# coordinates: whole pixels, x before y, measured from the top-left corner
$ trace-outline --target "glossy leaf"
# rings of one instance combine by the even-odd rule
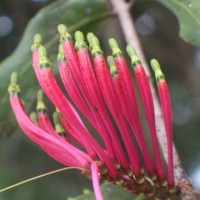
[[[20,83],[22,86],[22,97],[25,101],[27,108],[30,108],[35,98],[39,86],[36,80],[35,75],[32,68],[31,51],[31,46],[33,39],[34,34],[39,33],[43,36],[44,44],[48,50],[49,56],[54,65],[54,70],[56,70],[57,63],[56,58],[59,41],[59,35],[57,29],[58,24],[62,23],[67,25],[69,31],[80,30],[84,32],[89,31],[94,31],[101,20],[101,17],[107,12],[106,5],[106,0],[72,0],[68,1],[64,0],[60,0],[51,4],[40,11],[38,13],[29,23],[21,41],[15,52],[0,65],[0,100],[1,98],[0,106],[1,110],[0,115],[0,129],[2,134],[9,134],[13,133],[16,129],[16,121],[11,110],[7,89],[9,84],[10,74],[14,71],[18,71],[20,78]]]
[[[116,185],[115,185],[108,183],[103,183],[101,187],[103,194],[104,200],[153,200],[152,198],[148,198],[141,194],[142,195],[136,196],[131,194],[127,191]],[[82,195],[74,198],[68,198],[68,200],[95,200],[94,194],[91,192],[86,190],[85,194]]]
[[[199,41],[200,35],[200,14],[199,10],[200,6],[200,1],[198,0],[153,0],[161,3],[167,7],[174,13],[177,18],[179,22],[180,32],[180,36],[187,42],[197,46],[200,47],[200,39]],[[168,26],[167,23],[166,26]]]

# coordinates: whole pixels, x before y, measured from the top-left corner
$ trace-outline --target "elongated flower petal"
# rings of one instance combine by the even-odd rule
[[[108,134],[104,126],[106,126],[100,122],[102,121],[102,120],[97,110],[99,110],[96,105],[91,98],[93,98],[91,95],[91,91],[87,91],[91,89],[87,87],[88,85],[85,81],[86,76],[85,78],[82,74],[82,69],[86,69],[84,68],[79,66],[79,58],[75,51],[75,50],[71,41],[71,37],[64,26],[60,24],[59,29],[61,35],[64,51],[72,73],[82,93],[90,106],[91,111],[92,111],[94,116],[97,121],[98,127],[96,127],[98,131],[103,138],[107,148],[108,152],[108,156],[112,159],[114,159],[115,155],[114,155],[112,142],[109,141],[112,140]],[[88,60],[84,60],[84,62],[86,61]],[[87,67],[87,65],[84,66]]]
[[[114,59],[115,59],[115,64],[117,68],[118,75],[119,76],[114,79],[118,79],[118,83],[116,85],[120,101],[123,111],[134,133],[139,145],[143,155],[145,164],[148,172],[151,176],[155,178],[155,168],[146,145],[144,136],[140,120],[137,101],[135,91],[133,85],[133,84],[128,67],[122,55],[122,53],[118,47],[117,43],[114,39],[110,39],[109,44],[112,50]]]
[[[59,65],[59,70],[62,81],[68,93],[73,101],[79,109],[91,123],[97,130],[97,125],[95,120],[94,119],[91,111],[79,89],[74,79],[69,67],[69,63],[65,60],[65,57],[60,47],[59,57],[58,59]]]
[[[75,33],[77,53],[80,65],[80,69],[85,83],[91,99],[92,99],[95,104],[95,113],[99,113],[99,115],[94,115],[96,116],[100,126],[101,130],[102,136],[104,139],[105,143],[107,143],[108,148],[113,149],[116,155],[119,159],[120,164],[127,169],[127,165],[126,156],[123,152],[123,150],[119,141],[115,130],[109,116],[104,103],[103,97],[100,90],[95,74],[93,70],[86,44],[84,40],[84,36],[81,32],[77,32]],[[102,116],[103,117],[98,117],[98,116]]]
[[[156,132],[155,117],[153,101],[153,99],[149,83],[148,78],[141,63],[134,50],[131,46],[127,46],[127,51],[130,57],[131,57],[132,67],[133,67],[137,83],[140,93],[145,112],[147,119],[149,125],[152,142],[156,164],[156,165],[158,176],[161,181],[165,181],[165,173],[164,168],[162,162],[157,136]]]
[[[168,88],[167,83],[163,74],[160,68],[160,66],[157,60],[153,59],[152,58],[151,63],[152,67],[155,73],[159,94],[162,110],[163,114],[165,127],[166,131],[167,138],[168,156],[168,178],[169,186],[172,188],[174,188],[174,174],[173,156],[173,136],[172,117],[172,109],[170,95]]]
[[[51,70],[49,61],[45,59],[47,57],[44,57],[43,61],[40,61],[41,64],[45,66],[45,65],[47,66],[42,69],[40,69],[40,66],[34,66],[35,72],[40,83],[43,89],[46,94],[52,101],[61,112],[69,121],[75,129],[86,131],[85,127],[84,127],[82,122],[78,115],[72,106],[66,98],[59,87],[53,74],[52,70]],[[95,156],[96,154],[90,146],[90,145],[87,144],[83,142],[85,144],[85,148],[90,152],[90,155],[94,155]],[[42,50],[41,54],[45,54],[45,51],[43,47]],[[80,129],[78,129],[79,127],[80,125]]]
[[[84,83],[82,75],[80,71],[80,68],[77,54],[74,46],[72,42],[71,36],[68,31],[67,33],[67,27],[66,29],[65,25],[62,24],[58,26],[58,30],[61,35],[61,39],[60,40],[64,50],[64,52],[72,74],[73,74],[74,79],[76,80],[77,84],[81,91],[84,95],[88,96],[88,92],[87,92],[85,83]]]
[[[38,122],[40,127],[46,131],[46,132],[55,137],[60,139],[59,135],[56,132],[53,127],[49,118],[47,114],[47,109],[45,104],[43,100],[43,95],[44,95],[42,91],[43,90],[39,90],[38,92],[37,99],[37,109],[36,107],[37,112],[37,116]]]
[[[75,166],[79,167],[84,168],[84,167],[90,159],[87,155],[77,150],[72,146],[68,144],[64,143],[56,138],[55,138],[50,135],[33,123],[25,112],[25,111],[19,98],[18,91],[14,88],[17,86],[16,83],[11,83],[10,88],[10,101],[14,112],[21,128],[27,135],[29,137],[34,141],[40,145],[43,149],[55,159],[63,164],[70,166]]]
[[[39,49],[39,66],[35,66],[35,72],[43,90],[46,94],[56,106],[64,117],[66,118],[68,122],[79,135],[80,138],[82,138],[82,142],[87,151],[92,158],[96,158],[97,156],[98,155],[110,170],[110,173],[112,173],[114,177],[118,176],[118,172],[117,171],[100,146],[90,134],[85,127],[77,112],[76,111],[67,99],[61,90],[56,80],[51,68],[51,64],[49,60],[47,59],[46,55],[46,51],[44,47],[40,46]]]
[[[101,94],[99,93],[99,89],[93,72],[89,56],[87,51],[87,47],[83,40],[83,38],[76,38],[79,36],[75,35],[78,36],[75,38],[79,41],[76,41],[77,54],[80,68],[80,73],[82,74],[83,80],[86,86],[86,90],[88,91],[90,99],[93,99],[93,102],[95,102],[95,108],[96,112],[100,112],[100,115],[94,115],[99,118],[97,118],[98,124],[99,122],[100,133],[104,141],[109,154],[110,154],[111,159],[115,159],[115,154],[112,143],[112,139],[110,136],[107,131],[104,123],[100,123],[102,122],[102,118],[99,116],[104,116],[104,121],[108,120],[107,119],[106,112],[103,103],[101,99]],[[81,35],[82,36],[83,35],[79,33],[79,35]]]
[[[83,147],[84,147],[84,142],[83,144],[81,137],[80,139],[78,132],[77,134],[76,130],[74,130],[63,116],[61,116],[60,119],[60,121],[66,131],[71,137],[73,139],[80,145]]]
[[[69,143],[71,143],[71,142],[68,138],[64,128],[60,120],[60,113],[56,111],[53,113],[53,119],[56,133],[65,141]]]
[[[125,118],[122,114],[122,112],[113,83],[104,57],[103,58],[103,53],[99,45],[99,43],[96,37],[95,36],[90,34],[88,36],[92,50],[94,61],[95,70],[99,85],[101,89],[103,95],[108,107],[114,118],[118,126],[125,145],[131,162],[134,173],[136,176],[140,176],[141,172],[141,165],[139,156],[135,147],[135,145]]]
[[[87,97],[87,96],[85,93],[81,94],[80,90],[77,85],[70,70],[68,62],[61,59],[61,51],[58,58],[62,60],[59,61],[59,68],[62,80],[65,87],[68,93],[76,105],[85,116],[98,132],[99,133],[101,133],[101,128],[99,125],[100,122],[95,118],[98,118],[99,120],[99,115],[100,114],[96,113],[95,106]],[[67,121],[63,119],[64,126],[69,127],[66,122]],[[113,153],[109,156],[112,158],[114,157]],[[113,152],[112,147],[111,148],[111,152]],[[86,98],[87,101],[86,102],[84,98]],[[110,146],[110,142],[107,143],[109,143],[108,145]]]

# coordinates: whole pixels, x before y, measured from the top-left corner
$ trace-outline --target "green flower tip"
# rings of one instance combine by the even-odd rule
[[[42,90],[40,90],[42,89],[38,90],[37,97],[37,104],[36,108],[37,112],[40,112],[45,113],[47,110],[46,106],[44,102],[44,94]]]
[[[87,35],[87,39],[89,43],[92,48],[96,46],[100,46],[100,44],[98,38],[92,33],[88,33]]]
[[[56,131],[59,135],[64,136],[65,132],[64,128],[63,127],[60,122],[60,116],[59,112],[55,111],[53,114],[53,119],[55,126]]]
[[[37,101],[39,102],[44,100],[44,92],[40,89],[39,91],[38,89],[37,96]]]
[[[62,53],[64,54],[64,49],[61,43],[58,48],[59,53],[63,54]]]
[[[135,50],[131,45],[127,45],[126,50],[129,56],[132,57],[134,55],[136,55],[136,51]]]
[[[52,65],[50,61],[47,57],[47,52],[45,47],[44,46],[40,46],[38,49],[38,55],[40,59],[39,60],[39,65],[40,69],[52,68],[51,67]]]
[[[53,114],[53,120],[55,125],[58,124],[60,124],[60,116],[59,112],[55,111]]]
[[[164,80],[165,78],[164,74],[163,74],[161,69],[160,66],[159,62],[155,59],[152,59],[151,62],[152,69],[153,69],[155,74],[156,80],[158,83],[160,80]]]
[[[34,39],[34,43],[41,43],[42,41],[42,36],[39,34],[35,34]]]
[[[35,34],[34,39],[34,41],[31,47],[32,52],[33,51],[37,49],[38,49],[42,42],[42,38],[40,34]]]
[[[84,36],[82,32],[80,31],[76,31],[75,34],[75,40],[78,41],[84,41]]]
[[[110,38],[108,41],[109,45],[111,49],[119,48],[117,41],[113,38]]]
[[[155,73],[157,70],[160,70],[160,66],[159,62],[155,59],[152,59],[151,62],[152,69],[153,69]]]
[[[108,56],[107,59],[107,61],[110,67],[115,66],[115,64],[114,60],[112,56]]]
[[[60,34],[60,42],[62,43],[66,41],[68,41],[72,42],[71,36],[67,29],[67,28],[64,24],[60,24],[59,26],[58,24],[58,31]]]
[[[90,44],[92,39],[92,38],[96,36],[91,32],[90,32],[88,33],[87,34],[87,39]]]
[[[11,75],[10,82],[12,84],[17,84],[18,82],[18,73],[17,72],[13,72]]]
[[[67,28],[64,24],[60,24],[59,26],[58,24],[58,30],[60,34],[66,33],[67,32]]]
[[[83,33],[80,31],[76,31],[75,34],[75,39],[76,43],[75,41],[75,47],[77,50],[82,49],[88,49],[87,45],[85,41]]]
[[[47,57],[47,52],[45,47],[44,46],[40,46],[38,49],[38,54],[40,58],[43,57]]]
[[[38,124],[37,120],[37,116],[36,112],[32,112],[31,111],[30,118],[34,123]]]
[[[87,35],[87,39],[90,45],[92,55],[95,57],[96,56],[102,56],[104,53],[101,48],[100,45],[99,39],[92,33],[88,33]]]
[[[113,54],[114,58],[121,57],[123,57],[122,51],[120,49],[117,42],[114,38],[110,38],[108,41],[110,47],[112,51],[112,56]]]
[[[130,45],[127,45],[126,50],[131,59],[132,65],[134,69],[138,64],[141,64],[140,60],[136,53],[135,49]]]
[[[110,71],[111,75],[117,75],[118,74],[117,69],[115,65],[114,58],[112,56],[108,56],[107,59],[108,65],[109,63]]]
[[[58,50],[57,60],[58,62],[65,61],[66,60],[64,52],[64,48],[63,48],[62,44],[60,44]]]
[[[11,75],[10,82],[10,84],[8,88],[8,92],[11,94],[16,93],[14,94],[19,93],[20,93],[20,88],[18,84],[18,74],[15,72],[14,71]]]

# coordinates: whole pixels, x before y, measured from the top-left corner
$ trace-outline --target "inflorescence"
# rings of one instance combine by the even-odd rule
[[[32,113],[29,117],[25,110],[23,102],[21,98],[21,91],[19,86],[17,73],[14,72],[11,77],[11,83],[9,87],[10,100],[14,113],[21,128],[28,137],[39,145],[46,153],[59,162],[67,166],[77,167],[82,169],[83,174],[92,179],[95,193],[97,200],[103,199],[99,185],[99,180],[106,181],[119,185],[132,193],[137,195],[142,193],[151,197],[162,198],[174,197],[176,192],[174,181],[172,144],[173,140],[172,115],[172,111],[170,97],[166,81],[158,62],[154,59],[150,62],[155,73],[165,125],[168,151],[168,160],[166,170],[163,162],[156,131],[155,114],[153,100],[148,78],[140,60],[135,51],[129,44],[127,47],[127,52],[131,59],[132,67],[141,99],[150,133],[153,152],[153,156],[151,156],[146,143],[145,137],[140,118],[136,93],[130,70],[115,39],[109,39],[109,45],[112,51],[112,55],[106,61],[98,39],[93,33],[88,33],[87,38],[89,45],[85,41],[83,33],[79,31],[75,32],[75,43],[73,43],[72,38],[66,27],[61,24],[58,28],[60,35],[60,41],[58,57],[58,65],[61,78],[70,100],[69,101],[57,82],[53,72],[51,63],[47,56],[46,50],[42,43],[42,37],[38,34],[35,35],[32,47],[32,57],[34,70],[42,90],[38,91],[36,113]],[[103,145],[99,143],[96,138],[88,129],[77,112],[77,108],[90,123],[103,141]],[[53,125],[50,118],[47,113],[47,107],[44,101],[44,92],[52,102],[56,108],[53,114]]]

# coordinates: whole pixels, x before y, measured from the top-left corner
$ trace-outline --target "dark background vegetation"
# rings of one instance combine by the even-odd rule
[[[200,190],[200,106],[200,49],[188,44],[181,39],[178,34],[179,30],[179,25],[176,18],[171,12],[161,5],[157,3],[148,2],[146,3],[137,3],[132,10],[134,21],[143,46],[144,51],[148,60],[153,57],[157,58],[160,62],[169,84],[173,104],[174,116],[174,137],[176,146],[181,158],[183,165],[187,172],[193,180],[194,187]],[[37,146],[32,143],[22,134],[15,134],[7,138],[1,138],[0,143],[0,188],[7,186],[33,176],[62,167],[53,160],[44,154]],[[66,199],[66,197],[74,196],[81,193],[83,189],[87,187],[91,188],[91,183],[78,172],[68,171],[39,180],[9,191],[0,195],[0,200],[4,200],[13,199],[17,200],[24,199],[46,199],[51,200],[56,199]],[[0,0],[0,59],[1,61],[11,54],[15,49],[21,38],[28,21],[36,14],[39,9],[53,1],[47,0]],[[98,31],[99,36],[104,39],[113,36],[117,37],[121,41],[120,45],[124,46],[122,34],[117,20],[112,18],[103,22]]]

